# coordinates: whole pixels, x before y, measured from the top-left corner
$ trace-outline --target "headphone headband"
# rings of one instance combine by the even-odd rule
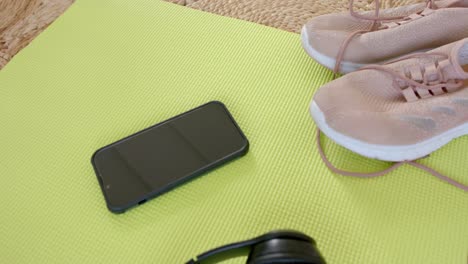
[[[202,262],[209,261],[212,257],[216,257],[221,258],[220,255],[221,254],[229,252],[233,252],[235,250],[246,250],[255,245],[274,239],[289,239],[301,241],[305,242],[310,243],[315,247],[315,241],[310,237],[305,234],[299,232],[287,230],[278,230],[247,240],[233,243],[210,250],[197,256],[196,258],[189,261],[185,264],[199,264]]]

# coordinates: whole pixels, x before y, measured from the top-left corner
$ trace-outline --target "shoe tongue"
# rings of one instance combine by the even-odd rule
[[[468,65],[468,38],[465,39],[458,42],[453,48],[450,54],[449,62],[448,64],[443,62],[440,64],[445,64],[447,65],[441,65],[442,70],[443,70],[446,77],[450,79],[460,79],[464,80],[468,79],[468,72],[464,70]]]

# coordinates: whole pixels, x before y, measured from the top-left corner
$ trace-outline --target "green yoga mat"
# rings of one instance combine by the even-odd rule
[[[431,263],[466,264],[468,245],[468,197],[465,193],[417,169],[404,167],[386,176],[367,180],[333,175],[321,162],[314,142],[315,126],[308,112],[309,102],[317,88],[332,78],[331,73],[311,60],[302,50],[298,35],[246,22],[218,16],[155,0],[79,0],[56,22],[0,72],[0,263],[182,263],[204,250],[223,244],[252,237],[274,229],[296,229],[315,237],[320,249],[330,264],[357,263]],[[124,214],[116,215],[108,212],[90,161],[92,153],[100,147],[211,100],[224,101],[250,141],[252,147],[246,156]],[[453,142],[423,161],[462,182],[468,183],[466,156],[468,136]],[[362,158],[324,139],[327,153],[338,166],[351,170],[368,171],[384,168],[388,164]],[[239,258],[226,263],[242,263],[245,259]]]

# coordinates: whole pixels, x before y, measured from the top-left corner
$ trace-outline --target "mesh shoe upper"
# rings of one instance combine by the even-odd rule
[[[346,75],[321,87],[314,97],[314,101],[318,106],[325,116],[327,125],[342,134],[371,144],[386,145],[409,145],[423,141],[468,122],[468,38],[428,52],[423,56],[411,58],[381,66],[384,69],[370,67]],[[409,83],[405,83],[405,79],[409,79],[420,84],[435,87],[440,90],[415,87]],[[410,89],[416,99],[411,101],[405,93]],[[429,70],[436,67],[437,76]],[[446,56],[434,55],[429,54],[441,54]]]
[[[468,37],[468,0],[444,0],[436,1],[437,9],[424,9],[425,4],[419,4],[384,10],[380,12],[380,16],[408,16],[403,20],[399,20],[387,22],[382,22],[377,30],[357,35],[351,40],[342,60],[362,64],[371,64],[380,63],[409,53],[433,49],[453,42]],[[372,21],[356,18],[347,13],[339,13],[320,16],[313,19],[306,24],[304,28],[307,32],[308,39],[304,41],[314,49],[325,56],[336,58],[342,44],[350,34],[356,31],[369,29],[373,25]],[[364,14],[372,15],[372,11]]]

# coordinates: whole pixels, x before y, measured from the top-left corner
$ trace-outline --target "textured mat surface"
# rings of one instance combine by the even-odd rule
[[[68,6],[72,4],[74,0],[0,0],[0,69],[20,50],[32,41],[46,27],[60,15],[65,11]]]
[[[384,177],[368,180],[348,178],[331,174],[320,161],[314,142],[315,127],[308,113],[308,104],[315,90],[331,78],[332,74],[315,63],[302,52],[298,35],[247,22],[214,15],[155,0],[80,0],[0,72],[0,211],[0,257],[3,263],[181,263],[200,252],[221,244],[254,236],[272,229],[285,228],[298,229],[314,237],[329,263],[433,263],[466,264],[468,243],[468,198],[465,193],[417,170],[406,167]],[[220,100],[226,104],[252,143],[247,156],[122,215],[114,215],[107,210],[90,162],[91,155],[97,148],[211,100]],[[468,136],[453,142],[424,161],[467,184],[466,151]],[[387,165],[356,156],[326,141],[326,149],[336,164],[349,169],[374,170]],[[228,263],[244,263],[242,258]]]

